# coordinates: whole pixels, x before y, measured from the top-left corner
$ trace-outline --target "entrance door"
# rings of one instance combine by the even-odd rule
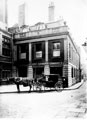
[[[27,67],[23,66],[21,68],[20,66],[18,71],[19,73],[19,77],[27,77]]]

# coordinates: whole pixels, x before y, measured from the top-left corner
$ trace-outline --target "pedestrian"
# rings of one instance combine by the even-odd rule
[[[63,89],[63,83],[62,78],[59,74],[58,79],[59,87],[61,88],[62,87]]]
[[[19,87],[20,83],[19,80],[20,82],[20,78],[15,78],[16,85],[17,87],[18,93],[20,93],[20,85]]]

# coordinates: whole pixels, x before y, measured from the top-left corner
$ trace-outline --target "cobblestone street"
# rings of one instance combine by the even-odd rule
[[[79,89],[73,90],[65,90],[61,92],[52,91],[42,92],[29,92],[31,93],[25,92],[17,93],[16,90],[16,86],[13,86],[13,92],[11,92],[12,88],[11,86],[7,86],[7,88],[10,87],[10,93],[9,90],[6,94],[6,92],[0,93],[0,118],[17,118],[15,119],[22,118],[27,118],[30,120],[34,119],[37,120],[37,119],[44,120],[58,120],[58,118],[66,119],[67,118],[78,119],[76,118],[86,119],[87,107],[87,101],[86,97],[87,93],[86,86],[87,86],[87,82],[85,82]],[[4,88],[5,91],[6,86],[0,86]],[[26,88],[27,91],[29,89],[27,88]],[[22,87],[20,88],[23,89]],[[25,91],[25,87],[24,89]]]

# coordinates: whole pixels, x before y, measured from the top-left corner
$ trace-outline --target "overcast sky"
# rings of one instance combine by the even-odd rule
[[[63,18],[67,23],[67,24],[69,27],[75,42],[80,45],[86,40],[87,36],[87,0],[8,0],[8,25],[11,26],[15,24],[16,23],[18,23],[18,6],[23,3],[24,3],[24,1],[26,2],[28,7],[27,16],[28,17],[27,24],[32,25],[33,25],[38,22],[48,22],[48,7],[50,2],[53,1],[55,6],[55,20],[58,20],[59,16],[63,17]]]

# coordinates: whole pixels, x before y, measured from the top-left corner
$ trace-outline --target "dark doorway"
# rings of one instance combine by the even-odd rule
[[[62,76],[62,67],[50,67],[50,74],[60,74],[58,75]]]
[[[37,75],[37,77],[43,74],[44,72],[44,67],[38,67],[33,69],[34,73],[34,77],[36,77]]]
[[[50,67],[50,75],[51,73],[50,79],[54,80],[56,83],[58,81],[58,73],[62,78],[62,67]],[[52,77],[52,74],[57,74],[57,75],[53,75]]]
[[[18,70],[19,74],[19,77],[27,77],[27,67],[23,66],[21,68],[20,66]]]

